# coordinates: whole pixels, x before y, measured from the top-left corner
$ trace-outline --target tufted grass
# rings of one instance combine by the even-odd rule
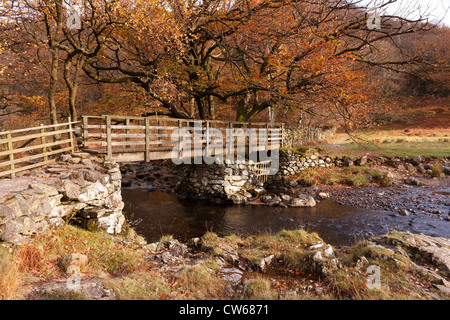
[[[0,300],[12,300],[21,299],[20,287],[23,280],[23,276],[19,269],[19,265],[15,262],[15,258],[14,254],[9,253],[5,248],[0,247]]]
[[[60,271],[57,266],[59,259],[68,254],[76,253],[85,254],[88,258],[88,263],[85,271],[97,273],[106,272],[112,275],[131,272],[139,269],[142,265],[142,251],[134,250],[139,245],[132,243],[128,245],[123,244],[113,237],[103,232],[93,232],[69,225],[65,225],[57,229],[47,230],[43,233],[35,237],[34,246],[40,249],[42,254],[45,254],[45,262],[46,268],[40,269],[43,274],[51,275]]]

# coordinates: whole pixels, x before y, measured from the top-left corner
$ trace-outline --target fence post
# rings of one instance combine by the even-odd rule
[[[70,143],[71,152],[73,153],[75,151],[74,140],[74,135],[72,131],[72,122],[71,117],[68,117],[68,128],[69,130],[68,135],[70,140],[69,145]]]
[[[158,140],[162,140],[162,136],[161,135],[163,134],[163,130],[159,128],[161,127],[161,121],[159,120],[157,120],[158,132],[157,130],[158,136],[157,140],[158,138]],[[161,143],[157,145],[160,147],[162,147],[162,143]]]
[[[234,138],[232,133],[233,127],[233,123],[231,122],[229,122],[228,127],[229,127],[227,138],[225,142],[225,143],[227,147],[227,151],[225,159],[228,159],[232,162],[230,163],[234,163]]]
[[[181,130],[182,124],[181,120],[178,120],[178,148],[179,146],[178,155],[179,159],[182,160],[182,151],[184,146],[182,146]]]
[[[88,116],[84,116],[83,114],[82,119],[82,123],[83,141],[83,147],[86,148],[87,148],[88,136]]]
[[[127,134],[126,141],[127,142],[131,141],[129,140],[131,139],[127,136],[131,133],[131,131],[128,127],[130,126],[130,119],[128,118],[125,119],[125,124],[127,128],[125,130],[126,136]],[[131,147],[128,143],[126,146],[126,148],[130,148]]]
[[[6,136],[8,140],[7,144],[8,148],[8,149],[11,153],[9,155],[9,159],[10,161],[14,161],[14,153],[12,153],[13,149],[13,146],[11,141],[11,135],[9,132]],[[10,166],[10,169],[13,170],[15,169],[15,166],[13,162]],[[11,178],[15,178],[16,176],[14,172],[11,173]]]
[[[205,134],[206,133],[205,137],[206,141],[205,146],[205,151],[208,146],[209,144],[210,135],[209,137],[210,122],[208,121],[206,121],[206,130]],[[203,149],[203,141],[202,143],[202,151]]]
[[[112,158],[112,140],[111,133],[112,135],[111,120],[111,116],[106,116],[106,129],[107,147],[107,157]]]
[[[149,162],[150,160],[150,133],[149,122],[149,118],[146,117],[145,120],[145,162]]]
[[[41,138],[41,144],[44,145],[42,149],[42,152],[44,156],[43,158],[45,162],[46,161],[48,160],[48,156],[46,154],[46,145],[45,147],[46,140],[44,134],[46,129],[42,128],[40,130],[41,135],[40,140]],[[40,126],[45,126],[42,124],[40,124]]]

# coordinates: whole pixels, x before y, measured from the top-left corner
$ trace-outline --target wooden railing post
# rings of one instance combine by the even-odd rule
[[[158,134],[158,139],[157,137],[158,141],[161,137],[162,136],[159,136],[160,135],[163,133],[163,129],[162,131],[159,127],[161,127],[161,121],[159,120],[157,121],[158,131],[157,130]],[[162,145],[162,143],[158,144],[159,147],[163,146]]]
[[[72,128],[71,117],[68,117],[68,127],[69,131],[68,133],[68,137],[70,140],[69,144],[71,149],[72,154],[75,150],[74,141],[74,135],[72,131]]]
[[[41,138],[41,144],[43,145],[42,152],[44,156],[44,161],[46,161],[48,160],[48,156],[46,154],[46,145],[45,147],[46,142],[45,135],[44,136],[45,130],[46,129],[42,128],[40,130],[41,135],[40,140]],[[45,125],[41,124],[40,124],[41,127]]]
[[[233,123],[229,121],[228,126],[228,136],[227,134],[228,139],[226,139],[225,143],[227,147],[227,150],[226,155],[227,155],[226,159],[229,159],[233,164],[234,162],[234,138],[232,132],[233,127]],[[227,141],[229,142],[227,145]]]
[[[83,147],[86,148],[87,148],[88,136],[88,116],[82,116],[82,123],[83,141]]]
[[[178,120],[178,148],[179,146],[178,156],[181,161],[182,157],[182,152],[183,148],[182,143],[181,131],[182,125],[182,121],[180,120]]]
[[[210,122],[208,121],[206,121],[206,128],[205,141],[206,139],[205,147],[205,151],[208,146],[210,142],[209,140],[210,140],[209,130],[210,128]],[[202,151],[203,149],[203,142],[202,144]]]
[[[9,155],[9,159],[10,161],[14,161],[13,145],[11,141],[11,135],[9,132],[6,136],[9,141],[7,143],[8,149],[11,153]],[[10,169],[13,170],[15,169],[15,166],[13,162],[10,166]],[[15,178],[16,176],[14,172],[11,173],[11,178]]]
[[[129,129],[130,124],[130,120],[131,119],[127,118],[126,117],[125,124],[127,128],[125,130],[126,136],[127,134],[126,141],[129,142],[130,140],[131,139],[127,136],[131,133],[130,127]],[[131,147],[128,143],[126,146],[126,148],[130,148]]]
[[[150,160],[150,123],[149,118],[146,117],[145,120],[145,162],[149,162]]]
[[[111,120],[111,116],[106,116],[105,120],[106,122],[106,126],[107,152],[107,156],[108,158],[112,158],[112,138],[111,133],[112,135]]]

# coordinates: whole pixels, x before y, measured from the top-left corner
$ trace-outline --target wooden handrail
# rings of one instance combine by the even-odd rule
[[[6,150],[0,151],[0,158],[7,156],[8,161],[0,161],[0,173],[0,177],[10,175],[13,179],[16,173],[41,166],[50,163],[55,160],[48,157],[69,151],[73,152],[75,148],[75,136],[72,134],[78,130],[72,126],[81,122],[77,121],[71,121],[69,117],[68,122],[49,125],[40,125],[40,126],[0,132],[0,136],[5,134],[6,138],[0,139],[0,145],[6,145]],[[43,160],[23,166],[15,166],[18,164],[28,163],[33,160],[42,159]],[[41,150],[38,154],[27,155],[26,153],[33,150]],[[13,146],[20,141],[26,141],[21,147]],[[38,130],[38,133],[24,134],[24,133]],[[54,137],[50,143],[45,137]],[[36,140],[40,143],[33,145],[28,145]],[[61,138],[61,136],[67,134],[68,138]],[[46,129],[56,129],[58,130],[46,131]],[[22,134],[13,137],[12,134]],[[10,170],[4,170],[5,167]],[[64,129],[60,127],[66,127]]]
[[[77,122],[69,122],[56,124],[50,125],[41,126],[26,128],[14,130],[4,131],[0,132],[0,135],[5,135],[9,134],[18,133],[36,130],[46,129],[50,128],[54,128],[62,126],[66,126],[75,124],[82,123],[79,121],[75,121]]]

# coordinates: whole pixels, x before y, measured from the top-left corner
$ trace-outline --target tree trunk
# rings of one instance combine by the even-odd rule
[[[70,55],[65,59],[64,70],[64,79],[68,88],[69,93],[69,97],[68,101],[69,105],[69,111],[72,121],[77,121],[78,115],[76,108],[76,101],[80,75],[81,70],[85,61],[85,56],[78,56],[76,63],[75,70],[72,80],[70,76],[73,57],[73,55]]]
[[[63,19],[62,4],[62,0],[55,0],[55,9],[56,13],[54,17],[56,24],[56,28],[54,34],[52,34],[52,24],[48,15],[45,15],[45,21],[47,33],[48,43],[51,53],[51,66],[49,71],[50,75],[50,80],[48,94],[50,118],[52,124],[56,124],[58,121],[57,114],[56,97],[55,97],[58,84],[59,53],[59,46],[61,39],[62,35]]]
[[[55,98],[55,94],[57,89],[58,81],[58,77],[59,55],[59,50],[56,46],[51,49],[52,61],[50,71],[50,81],[48,93],[49,106],[50,110],[50,116],[51,124],[55,124],[58,122],[57,115],[57,110]]]
[[[209,114],[209,119],[214,120],[216,116],[215,113],[215,103],[214,96],[210,95],[211,96],[208,96]]]

